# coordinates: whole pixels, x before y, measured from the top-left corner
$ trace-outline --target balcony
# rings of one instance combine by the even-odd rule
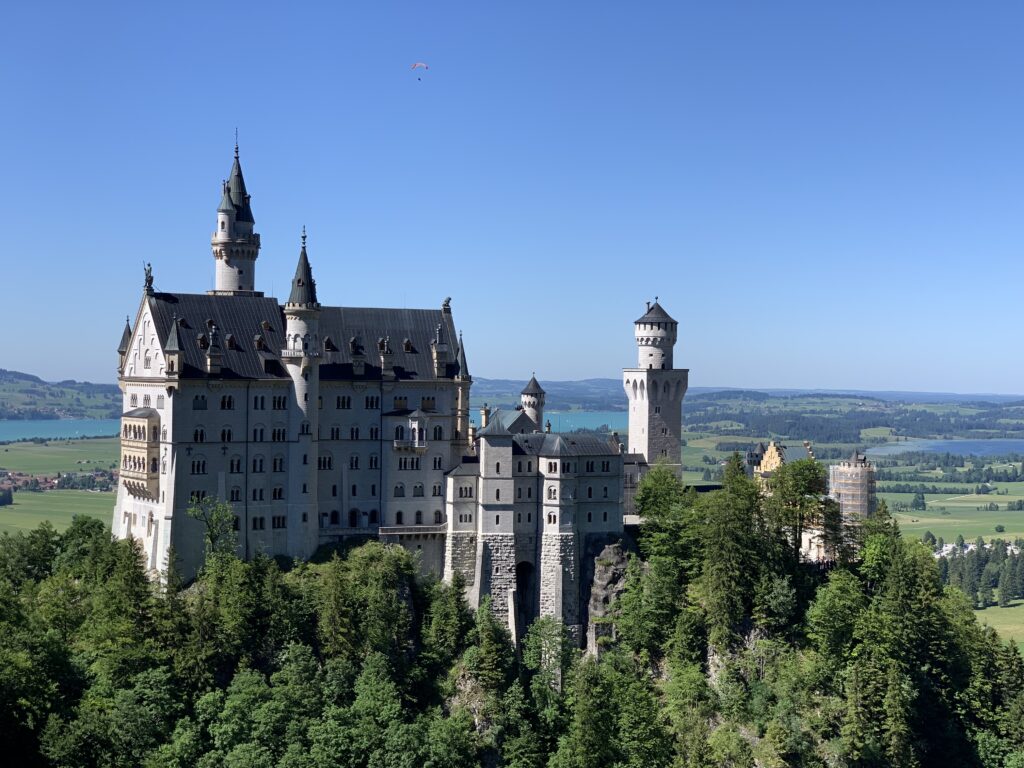
[[[394,440],[393,443],[394,449],[412,451],[418,453],[422,453],[426,451],[428,447],[428,442],[425,440]]]
[[[380,536],[386,540],[390,537],[397,537],[413,535],[437,535],[446,533],[446,524],[423,524],[417,525],[406,525],[381,526],[378,530]]]

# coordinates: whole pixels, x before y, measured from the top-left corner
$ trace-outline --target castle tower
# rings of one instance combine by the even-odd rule
[[[875,514],[877,505],[875,468],[868,460],[866,455],[855,450],[850,458],[829,466],[829,495],[838,501],[844,521],[851,522],[860,522]]]
[[[223,183],[222,196],[217,213],[217,228],[211,238],[211,246],[216,265],[214,294],[240,295],[255,295],[255,264],[260,248],[260,235],[254,232],[254,220],[240,164],[237,142],[229,180]]]
[[[469,422],[470,402],[470,390],[472,383],[472,378],[468,370],[463,337],[460,331],[456,359],[459,370],[455,377],[457,388],[456,421],[456,438],[452,446],[454,463],[461,459],[461,454],[470,448]]]
[[[521,406],[524,413],[531,418],[537,426],[539,432],[543,427],[543,413],[546,394],[533,374],[530,380],[521,392]]]
[[[284,307],[286,348],[280,354],[292,381],[292,401],[288,410],[287,438],[289,446],[287,501],[287,522],[289,550],[308,558],[315,551],[318,540],[317,498],[319,370],[321,347],[318,331],[320,309],[306,249],[306,235],[303,229],[301,250],[289,297]]]
[[[678,323],[660,306],[656,299],[653,305],[648,303],[646,313],[634,322],[635,337],[638,349],[638,364],[636,368],[627,368],[623,370],[624,386],[629,403],[629,451],[634,454],[641,454],[648,465],[664,460],[679,473],[681,469],[681,405],[688,385],[688,369],[673,369],[673,348],[677,338]]]

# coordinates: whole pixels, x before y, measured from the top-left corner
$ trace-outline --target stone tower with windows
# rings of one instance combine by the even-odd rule
[[[289,297],[284,307],[286,347],[281,350],[281,360],[292,381],[292,390],[287,412],[287,438],[289,447],[287,474],[288,482],[288,518],[286,522],[290,550],[309,558],[315,550],[318,542],[317,487],[318,469],[322,468],[318,447],[320,398],[319,371],[322,346],[319,333],[319,318],[321,307],[317,299],[316,288],[306,250],[306,234],[303,228],[301,249]]]
[[[240,164],[237,142],[230,177],[223,185],[222,198],[217,210],[217,228],[211,239],[212,252],[216,262],[214,294],[239,295],[260,295],[255,290],[255,264],[260,248],[260,235],[254,232],[254,220]]]
[[[656,301],[652,304],[648,303],[647,312],[633,323],[638,351],[638,364],[636,368],[626,368],[623,372],[624,386],[629,403],[629,435],[628,447],[631,454],[642,456],[647,466],[666,461],[679,475],[681,471],[681,405],[688,385],[688,370],[673,368],[673,349],[677,338],[678,324]]]

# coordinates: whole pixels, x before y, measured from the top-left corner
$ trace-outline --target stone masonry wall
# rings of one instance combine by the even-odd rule
[[[481,561],[481,582],[479,592],[480,598],[490,594],[492,601],[492,612],[499,621],[506,622],[509,616],[509,597],[516,587],[516,571],[515,538],[513,534],[480,534],[478,545]]]
[[[578,564],[577,541],[574,533],[544,533],[542,541],[540,572],[540,616],[552,616],[562,620],[575,644],[579,645],[582,639],[582,629],[580,621],[580,594],[578,576]]]
[[[455,572],[461,573],[467,587],[474,587],[477,543],[476,534],[472,532],[449,532],[445,538],[444,573],[443,579],[450,584]]]

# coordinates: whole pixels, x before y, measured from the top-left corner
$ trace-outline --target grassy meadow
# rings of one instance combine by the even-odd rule
[[[980,623],[990,626],[997,631],[1000,637],[1005,640],[1013,640],[1024,653],[1024,600],[1014,600],[1006,609],[995,606],[975,611],[975,616]]]
[[[120,450],[118,438],[96,438],[94,439],[54,440],[46,443],[20,442],[0,445],[0,470],[39,475],[50,475],[69,472],[87,472],[93,469],[109,469],[118,463]]]
[[[111,521],[116,494],[109,492],[98,492],[75,490],[59,490],[42,492],[21,491],[14,494],[14,504],[0,507],[0,533],[7,532],[27,531],[36,527],[44,521],[49,521],[59,532],[67,528],[76,514],[83,514],[100,520],[109,526]]]

